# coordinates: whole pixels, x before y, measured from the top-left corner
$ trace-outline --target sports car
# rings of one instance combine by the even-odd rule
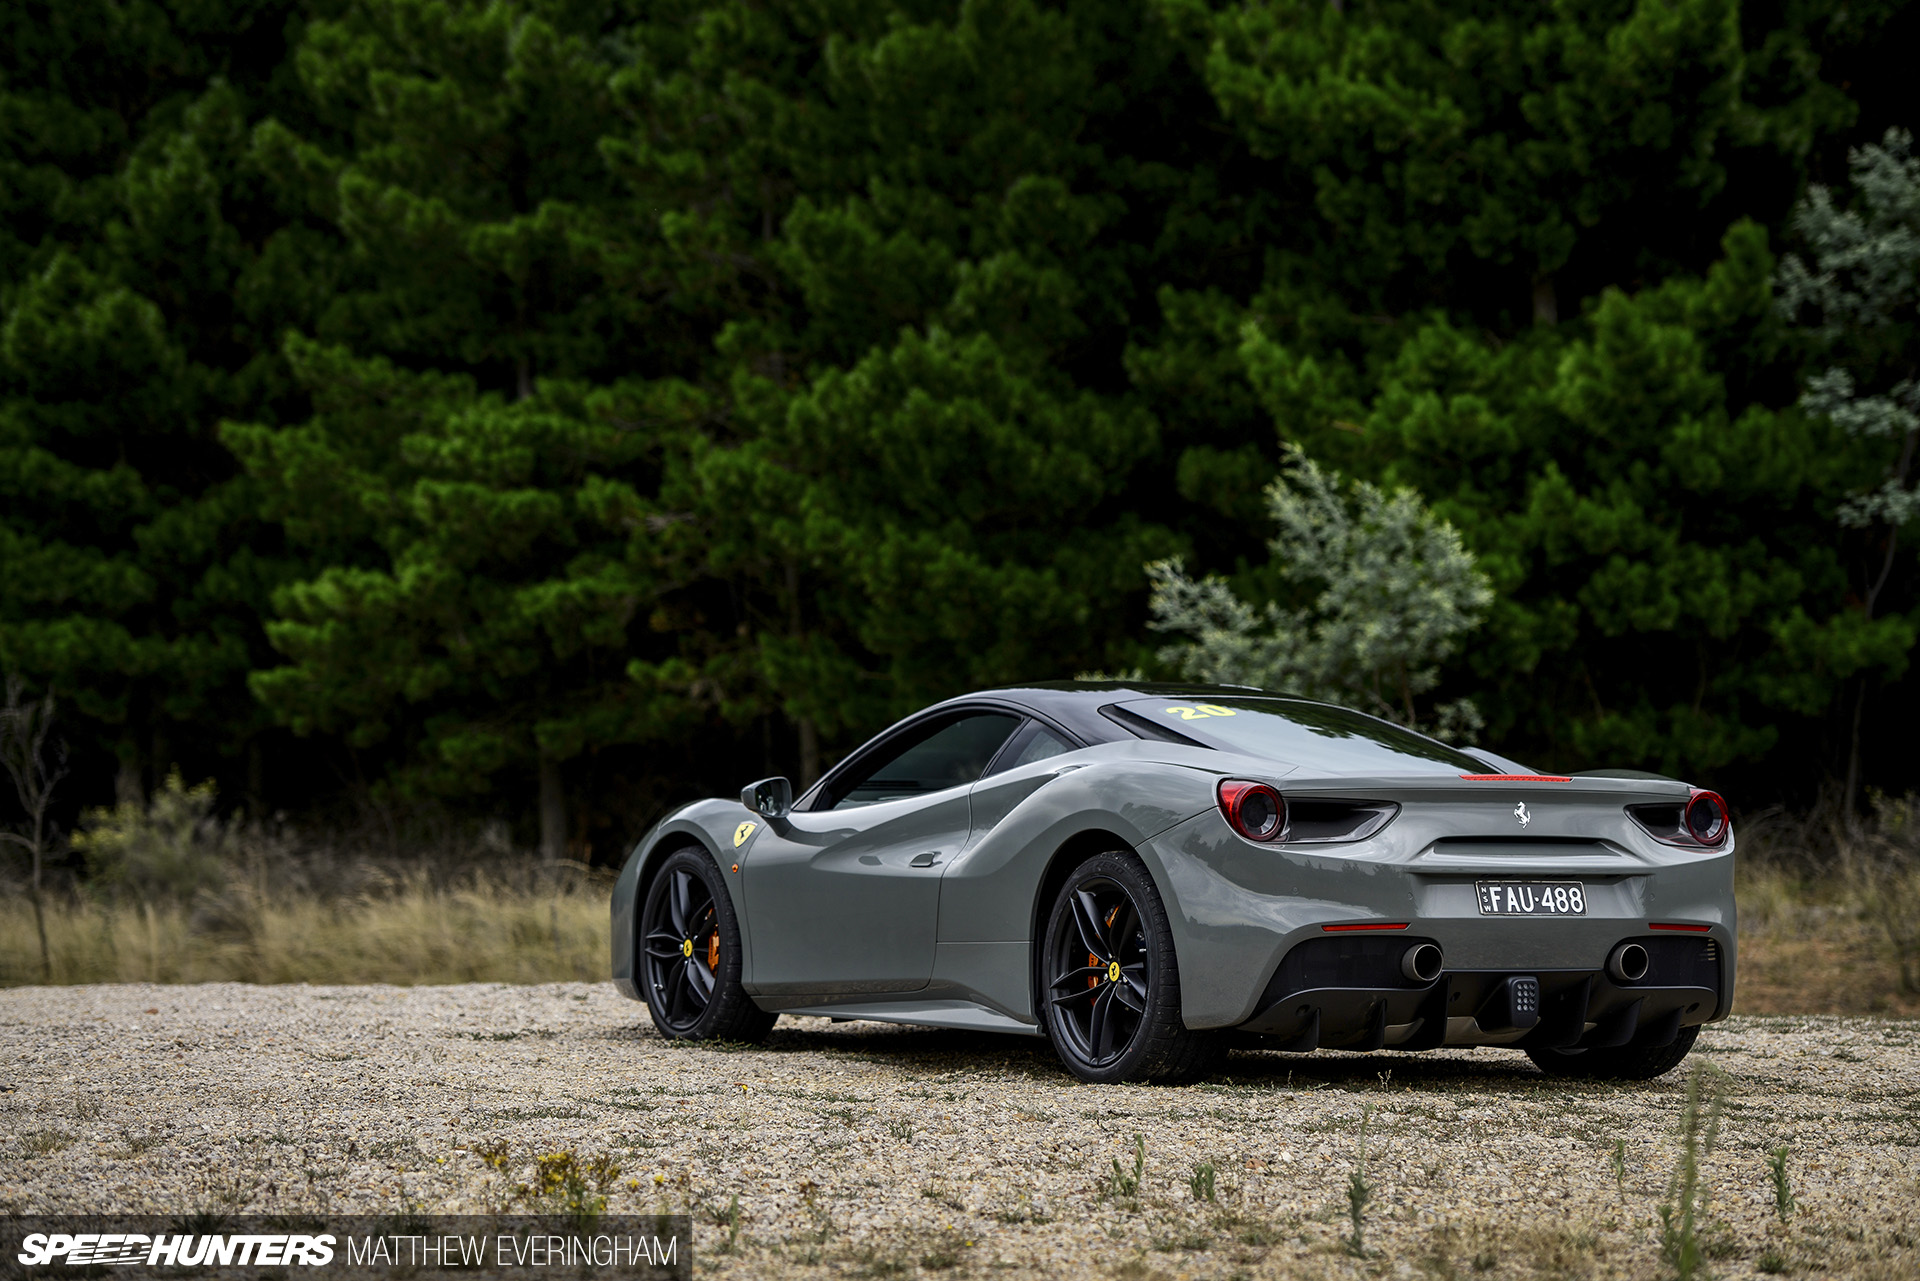
[[[1672,779],[1623,769],[1553,776],[1335,705],[1235,687],[1076,682],[991,690],[952,699],[910,716],[858,748],[797,797],[784,777],[750,783],[737,798],[691,803],[655,825],[630,855],[612,893],[612,970],[620,991],[645,1003],[663,1036],[755,1041],[784,1013],[1045,1036],[1067,1069],[1089,1082],[1198,1079],[1235,1043],[1284,1050],[1420,1051],[1443,1046],[1517,1047],[1549,1074],[1648,1080],[1676,1066],[1705,1024],[1730,1013],[1735,975],[1734,836],[1720,796]]]

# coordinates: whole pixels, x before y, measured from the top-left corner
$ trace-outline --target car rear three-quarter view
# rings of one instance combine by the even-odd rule
[[[1633,772],[1546,775],[1340,707],[1232,688],[1070,683],[977,693],[918,713],[856,751],[795,802],[784,780],[764,780],[735,801],[699,802],[663,822],[636,850],[614,892],[615,978],[669,1036],[758,1036],[783,1012],[1044,1035],[1069,1069],[1088,1081],[1195,1079],[1234,1044],[1292,1051],[1513,1047],[1550,1073],[1643,1079],[1668,1071],[1688,1053],[1702,1024],[1730,1013],[1736,956],[1732,831],[1720,797],[1677,781]]]

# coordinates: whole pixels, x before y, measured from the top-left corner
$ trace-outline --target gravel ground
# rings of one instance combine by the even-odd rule
[[[661,1040],[640,1008],[600,984],[523,987],[114,986],[0,991],[0,1211],[476,1211],[508,1203],[536,1152],[611,1155],[621,1166],[608,1209],[692,1211],[699,1276],[1661,1277],[1660,1217],[1682,1149],[1687,1068],[1644,1086],[1550,1083],[1516,1052],[1487,1050],[1390,1055],[1236,1053],[1214,1082],[1187,1088],[1090,1087],[1068,1078],[1040,1041],[786,1018],[764,1047],[690,1048]],[[1920,1023],[1857,1019],[1743,1017],[1709,1029],[1691,1060],[1724,1072],[1724,1118],[1703,1169],[1702,1237],[1714,1276],[1920,1277]],[[1766,1160],[1784,1143],[1796,1212],[1782,1225]],[[1357,1170],[1368,1186],[1360,1253],[1352,1249],[1348,1197]],[[502,1142],[510,1153],[504,1174],[476,1154]],[[1145,1150],[1137,1191],[1114,1185],[1132,1178],[1138,1134]],[[1210,1164],[1214,1198],[1195,1187]]]

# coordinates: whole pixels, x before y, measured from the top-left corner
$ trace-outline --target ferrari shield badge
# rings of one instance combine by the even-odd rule
[[[753,833],[758,825],[749,821],[738,825],[733,835],[733,846],[738,849]]]

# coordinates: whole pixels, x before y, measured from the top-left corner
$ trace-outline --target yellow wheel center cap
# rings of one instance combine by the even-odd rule
[[[694,951],[694,945],[691,939],[683,941],[681,950],[684,957],[691,958]]]
[[[1121,979],[1121,967],[1117,961],[1110,961],[1107,970],[1107,977],[1110,983],[1118,983]]]

